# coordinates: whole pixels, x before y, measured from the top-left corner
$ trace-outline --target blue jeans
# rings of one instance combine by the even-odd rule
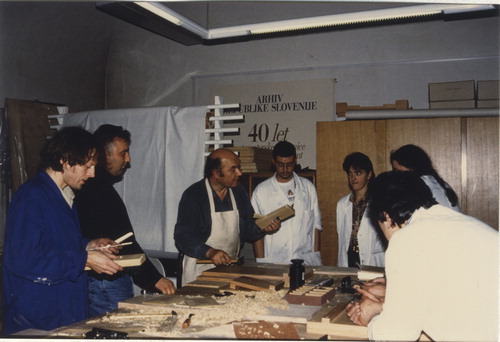
[[[89,291],[89,315],[92,317],[103,314],[109,311],[116,310],[119,302],[133,297],[133,285],[132,278],[127,274],[123,274],[125,275],[112,281],[96,279],[90,276],[88,277]]]

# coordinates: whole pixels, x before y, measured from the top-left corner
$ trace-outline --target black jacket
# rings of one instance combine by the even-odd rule
[[[112,185],[122,179],[114,177],[101,167],[97,166],[95,178],[89,179],[85,185],[76,193],[75,202],[78,212],[82,231],[82,235],[86,238],[93,239],[106,237],[115,240],[129,232],[134,232],[124,203]],[[144,289],[151,292],[159,292],[154,286],[162,276],[157,270],[148,258],[140,267],[124,268],[123,272],[119,272],[112,276],[104,274],[99,274],[93,271],[89,271],[89,276],[99,279],[103,279],[112,280],[122,276],[124,272],[129,273],[132,277],[135,284]],[[129,238],[125,242],[132,241],[133,244],[125,246],[121,249],[120,254],[128,254],[145,253],[136,240],[135,234]]]

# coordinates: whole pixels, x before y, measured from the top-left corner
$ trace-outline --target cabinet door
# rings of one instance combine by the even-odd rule
[[[455,191],[461,204],[462,194],[462,129],[462,121],[467,119],[455,118],[427,118],[423,119],[407,119],[387,120],[387,145],[388,151],[387,166],[386,171],[391,169],[389,160],[390,152],[406,144],[413,144],[418,146],[425,150],[430,157],[434,167],[438,173]]]

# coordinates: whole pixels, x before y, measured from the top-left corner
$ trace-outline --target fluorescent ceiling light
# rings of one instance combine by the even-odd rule
[[[173,24],[183,28],[200,38],[207,41],[226,38],[239,37],[258,34],[304,30],[345,25],[358,24],[374,22],[374,23],[395,20],[400,20],[437,15],[454,15],[468,12],[493,10],[496,6],[481,4],[473,5],[451,4],[432,4],[409,6],[376,10],[320,16],[276,21],[244,25],[231,26],[220,28],[208,29],[183,16],[159,2],[149,2],[135,1],[134,4],[164,19]]]
[[[134,2],[135,4],[176,25],[184,28],[196,34],[204,39],[208,39],[208,30],[200,25],[185,17],[165,6],[160,3],[154,2]]]

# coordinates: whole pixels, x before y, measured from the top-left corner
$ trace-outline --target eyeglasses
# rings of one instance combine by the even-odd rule
[[[284,163],[280,162],[276,162],[276,167],[281,169],[290,168],[294,168],[296,164],[295,160],[294,162]]]

